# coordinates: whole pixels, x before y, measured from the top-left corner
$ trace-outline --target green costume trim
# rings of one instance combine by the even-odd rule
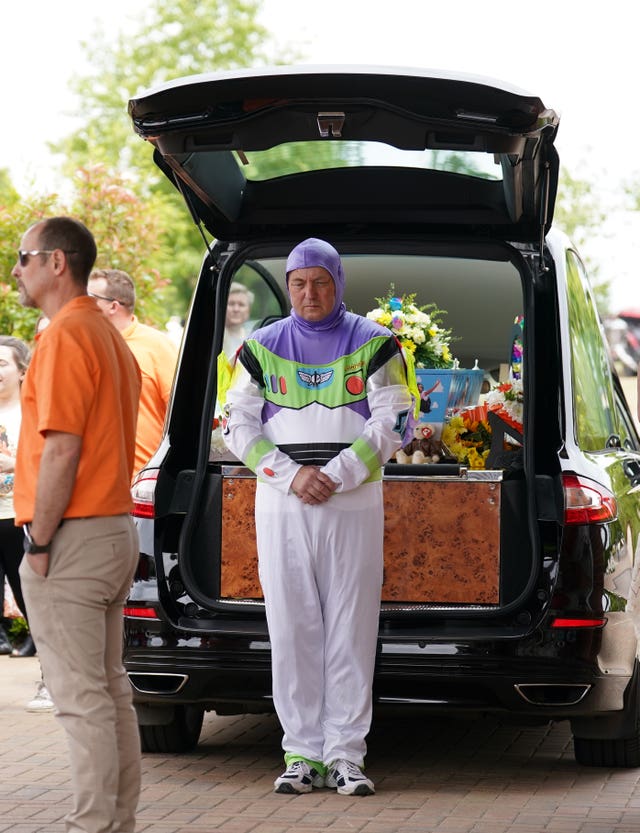
[[[305,364],[278,356],[253,339],[248,339],[244,346],[249,349],[262,369],[265,400],[283,408],[300,410],[314,402],[331,409],[337,408],[364,400],[367,396],[366,384],[369,364],[379,350],[388,340],[388,335],[374,337],[351,354],[343,356],[328,364]]]
[[[295,753],[286,753],[284,756],[285,764],[288,766],[297,761],[303,761],[313,768],[322,776],[326,776],[328,767],[321,762],[312,760],[300,755],[296,755]]]
[[[259,439],[248,451],[245,465],[255,473],[262,458],[276,447],[275,444],[268,440],[264,439]]]
[[[381,464],[374,450],[362,438],[358,438],[352,443],[351,448],[358,458],[364,463],[371,475],[374,475],[380,471]]]

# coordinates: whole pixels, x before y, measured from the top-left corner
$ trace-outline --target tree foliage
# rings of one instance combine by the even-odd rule
[[[19,301],[15,281],[9,277],[16,260],[16,251],[26,229],[39,220],[56,215],[71,215],[84,222],[94,235],[98,249],[97,267],[120,268],[128,272],[135,281],[137,297],[136,311],[141,320],[163,325],[168,319],[168,303],[172,290],[167,279],[159,273],[155,265],[163,250],[161,226],[172,224],[175,208],[159,195],[144,200],[132,190],[124,178],[110,175],[103,164],[77,170],[72,182],[73,195],[66,203],[56,194],[39,197],[31,201],[22,201],[13,197],[11,188],[4,189],[0,186],[0,275],[7,278],[0,283],[0,332],[13,335],[31,341],[39,311],[23,308]]]
[[[32,224],[54,213],[58,200],[57,195],[42,196],[29,201],[20,200],[6,173],[0,176],[0,333],[18,337],[28,342],[32,341],[36,321],[39,315],[39,311],[25,308],[19,303],[16,282],[10,275],[17,261],[17,252],[23,234]]]
[[[156,264],[169,256],[161,229],[172,224],[175,218],[175,207],[163,195],[151,195],[143,200],[124,177],[110,174],[104,164],[78,169],[74,178],[75,196],[70,206],[70,214],[83,222],[93,233],[98,245],[97,268],[115,268],[124,270],[133,278],[136,289],[136,313],[142,321],[165,324],[168,318],[167,307],[171,297],[170,280],[159,272]]]
[[[172,312],[184,314],[202,260],[202,240],[180,196],[153,163],[151,146],[135,134],[126,110],[128,100],[143,90],[177,77],[206,72],[276,63],[268,60],[269,50],[276,51],[267,30],[257,22],[260,0],[154,0],[137,21],[113,41],[97,30],[83,46],[90,60],[91,72],[73,79],[72,86],[80,101],[81,128],[52,148],[61,155],[63,168],[71,175],[79,167],[86,169],[101,163],[109,170],[130,176],[130,188],[144,198],[161,198],[165,222],[160,224],[162,245],[156,249],[155,270],[174,287]],[[279,59],[290,60],[292,56],[281,51]],[[150,222],[158,222],[158,218],[150,216]]]
[[[103,32],[98,31],[82,45],[91,61],[91,72],[72,80],[72,88],[81,103],[82,127],[56,147],[71,165],[103,163],[109,167],[121,171],[133,169],[141,173],[141,186],[150,188],[165,180],[152,163],[150,146],[134,134],[126,109],[128,100],[148,88],[178,77],[205,72],[265,64],[269,32],[255,21],[260,5],[258,0],[173,0],[155,0],[135,24],[108,42]]]
[[[598,266],[588,256],[588,243],[604,221],[605,214],[595,195],[592,183],[576,178],[565,168],[561,168],[558,191],[554,213],[554,225],[561,229],[569,236],[584,258],[596,300],[601,313],[605,313],[608,307],[609,281],[600,279]]]

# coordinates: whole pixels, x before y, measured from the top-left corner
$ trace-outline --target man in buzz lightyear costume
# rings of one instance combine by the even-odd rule
[[[343,303],[344,275],[339,254],[329,243],[311,237],[294,248],[287,261],[287,285],[292,307],[290,316],[253,333],[242,346],[226,401],[225,439],[229,448],[258,475],[255,510],[260,578],[264,594],[272,653],[274,704],[284,732],[285,772],[273,782],[277,793],[300,794],[326,785],[344,795],[371,795],[375,785],[362,771],[372,710],[372,691],[383,568],[383,530],[382,467],[402,444],[400,430],[411,402],[400,345],[386,328],[347,311]]]

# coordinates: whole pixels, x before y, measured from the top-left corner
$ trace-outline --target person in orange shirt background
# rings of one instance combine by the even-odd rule
[[[136,297],[133,280],[125,271],[113,269],[96,269],[89,275],[88,294],[94,298],[100,310],[120,332],[137,360],[142,376],[142,387],[139,406],[134,472],[138,472],[150,459],[157,449],[161,439],[177,360],[177,348],[168,335],[140,322],[134,313]]]

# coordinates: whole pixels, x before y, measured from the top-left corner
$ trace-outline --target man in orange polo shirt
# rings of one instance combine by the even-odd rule
[[[177,348],[168,336],[147,325],[140,323],[134,313],[136,296],[133,280],[125,271],[113,269],[98,269],[91,273],[88,284],[88,292],[95,300],[100,310],[120,332],[137,360],[142,376],[142,387],[139,405],[134,473],[139,471],[150,459],[157,449],[162,436],[166,412],[170,396],[177,358]]]
[[[39,336],[22,387],[22,420],[16,460],[14,501],[17,523],[25,529],[25,554],[19,571],[30,623],[47,686],[68,739],[74,802],[66,821],[68,833],[133,832],[140,787],[140,746],[130,687],[122,662],[123,604],[131,584],[138,557],[137,533],[129,513],[132,507],[130,484],[133,465],[140,373],[129,348],[87,295],[87,281],[97,253],[93,237],[85,226],[69,217],[56,217],[36,223],[24,233],[14,274],[22,306],[40,308],[51,322]]]

